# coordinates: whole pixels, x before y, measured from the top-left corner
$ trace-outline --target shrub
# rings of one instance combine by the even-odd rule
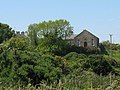
[[[102,54],[108,54],[108,52],[107,52],[105,47],[101,42],[99,45],[101,55]]]
[[[95,54],[99,53],[99,52],[98,48],[97,48],[93,46],[85,48],[85,53],[88,54]]]
[[[93,71],[99,75],[101,74],[104,75],[108,75],[111,71],[112,73],[113,68],[112,70],[112,66],[103,56],[99,55],[90,55],[88,61],[88,62],[90,66],[90,69],[91,67]]]

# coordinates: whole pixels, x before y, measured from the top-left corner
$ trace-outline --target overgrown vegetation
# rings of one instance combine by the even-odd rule
[[[54,21],[42,22],[38,24],[31,24],[28,29],[28,36],[19,36],[14,34],[10,37],[8,37],[0,43],[0,49],[0,88],[3,89],[23,89],[43,89],[47,90],[51,89],[64,90],[84,90],[82,89],[89,90],[93,90],[95,89],[102,90],[106,88],[112,88],[116,90],[119,90],[120,80],[120,63],[118,59],[120,59],[119,56],[116,60],[116,58],[113,58],[117,56],[113,54],[114,57],[110,57],[109,54],[109,47],[108,49],[109,43],[102,43],[99,48],[99,49],[95,47],[90,47],[86,48],[68,45],[65,39],[66,36],[72,34],[73,32],[72,28],[69,22],[65,20],[58,20]],[[118,46],[114,46],[114,53],[118,54],[116,53],[119,51]],[[1,35],[0,33],[1,37],[4,37],[2,32]],[[12,29],[8,32],[13,32]],[[6,33],[10,35],[12,34],[10,33]],[[7,32],[7,28],[6,31],[4,32]],[[3,30],[2,27],[1,30]],[[105,89],[108,90],[110,89]]]

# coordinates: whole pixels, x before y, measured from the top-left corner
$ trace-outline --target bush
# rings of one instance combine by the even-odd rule
[[[97,48],[93,46],[85,48],[85,53],[88,54],[95,54],[99,53],[99,52],[98,48]]]
[[[101,42],[99,45],[101,55],[102,54],[108,54],[108,52],[107,52],[105,47]]]
[[[90,69],[91,67],[93,71],[99,75],[102,74],[103,75],[107,75],[111,72],[113,71],[112,66],[109,62],[109,61],[104,58],[103,56],[99,55],[90,55],[88,61],[88,62],[90,66]]]

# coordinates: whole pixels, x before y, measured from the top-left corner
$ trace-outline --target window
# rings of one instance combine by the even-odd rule
[[[80,40],[77,40],[77,45],[80,46]]]
[[[94,46],[94,40],[92,38],[92,42],[91,40],[92,43],[92,46]]]

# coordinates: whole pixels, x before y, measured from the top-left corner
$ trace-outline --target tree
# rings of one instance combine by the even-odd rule
[[[6,39],[10,39],[14,34],[14,31],[12,30],[13,29],[8,26],[10,25],[0,23],[0,43],[3,43],[1,42],[8,40]]]
[[[51,20],[47,22],[45,21],[41,22],[37,24],[36,23],[34,24],[29,25],[28,28],[28,35],[30,39],[32,45],[37,46],[38,46],[37,50],[45,51],[54,53],[58,55],[58,54],[60,55],[61,53],[59,52],[62,52],[63,48],[65,45],[66,44],[65,41],[66,36],[70,35],[74,32],[72,31],[73,29],[68,21],[60,19],[60,20],[51,21]]]
[[[30,26],[29,24],[28,30],[29,34],[28,35],[30,39],[31,43],[31,45],[35,46],[38,45],[38,39],[37,34],[38,30],[37,32],[37,26],[39,25],[35,24],[31,24]]]
[[[53,21],[49,20],[48,22],[44,21],[37,24],[36,23],[34,24],[29,25],[28,28],[28,33],[32,43],[33,41],[35,43],[37,38],[47,37],[52,36],[54,39],[54,37],[57,38],[65,38],[67,36],[72,34],[74,32],[72,31],[73,29],[70,24],[67,20],[63,20],[62,19]]]

